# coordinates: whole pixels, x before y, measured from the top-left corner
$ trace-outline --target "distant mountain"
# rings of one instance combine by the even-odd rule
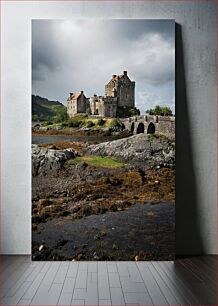
[[[61,103],[57,101],[50,101],[47,99],[36,95],[32,95],[32,121],[48,121],[57,122],[66,120],[67,116],[67,108]]]

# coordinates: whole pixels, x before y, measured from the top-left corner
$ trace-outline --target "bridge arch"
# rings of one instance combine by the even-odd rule
[[[123,131],[125,128],[126,128],[124,123],[122,123],[122,127],[121,127]]]
[[[134,122],[132,122],[131,127],[131,131],[133,134],[135,127],[135,126]]]
[[[154,134],[155,132],[155,126],[153,122],[150,122],[147,129],[147,134]]]
[[[144,133],[145,127],[143,123],[141,121],[138,125],[136,132],[137,134]]]

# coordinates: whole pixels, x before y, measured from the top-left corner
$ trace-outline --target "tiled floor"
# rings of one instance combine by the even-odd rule
[[[2,301],[0,305],[134,305],[217,305],[216,297],[217,281],[216,268],[217,260],[215,256],[186,258],[172,262],[32,262],[30,256],[3,256],[1,262],[1,267],[3,271],[1,285]]]

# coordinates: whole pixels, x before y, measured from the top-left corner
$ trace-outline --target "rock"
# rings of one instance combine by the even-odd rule
[[[48,127],[44,127],[40,126],[38,130],[41,131],[48,131],[50,129]]]
[[[38,128],[42,125],[39,123],[34,123],[32,126],[33,129],[40,129]]]
[[[61,169],[67,160],[74,158],[75,158],[75,151],[72,149],[58,150],[50,149],[38,146],[39,145],[32,145],[32,175],[34,176],[42,174],[46,174],[49,171],[57,171]]]
[[[36,215],[33,215],[32,218],[32,224],[36,224],[34,223],[39,224],[41,221],[41,217]]]
[[[80,171],[78,172],[85,170],[85,168],[89,165],[87,163],[83,162],[79,163],[76,165],[76,170]]]
[[[90,131],[91,129],[86,127],[82,127],[78,130],[83,131]]]
[[[51,203],[52,202],[48,199],[39,199],[38,204],[41,206],[49,206]]]
[[[173,147],[167,139],[160,142],[160,139],[156,138],[150,142],[146,133],[136,135],[120,139],[108,142],[101,143],[96,145],[91,145],[87,148],[85,152],[87,155],[91,155],[112,156],[123,161],[132,163],[143,162],[144,164],[149,163],[151,167],[152,165],[159,166],[164,163],[166,167],[171,165],[175,163],[175,151]]]
[[[64,239],[63,240],[59,240],[56,246],[57,248],[61,248],[62,247],[68,243],[68,240]]]
[[[65,128],[61,126],[55,126],[54,125],[53,130],[63,130]]]
[[[102,131],[105,132],[110,132],[111,130],[111,128],[107,127],[106,128],[102,128]]]
[[[97,234],[93,237],[95,241],[96,240],[99,240],[100,238],[101,237]]]

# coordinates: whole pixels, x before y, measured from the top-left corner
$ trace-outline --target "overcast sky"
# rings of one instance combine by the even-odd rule
[[[144,115],[146,109],[159,105],[168,105],[174,112],[175,106],[175,23],[171,20],[90,20],[33,20],[32,25],[32,93],[53,100],[57,100],[65,104],[69,93],[83,90],[88,97],[94,94],[104,95],[104,85],[110,81],[112,74],[121,74],[124,70],[128,71],[130,79],[136,81],[136,105]]]

